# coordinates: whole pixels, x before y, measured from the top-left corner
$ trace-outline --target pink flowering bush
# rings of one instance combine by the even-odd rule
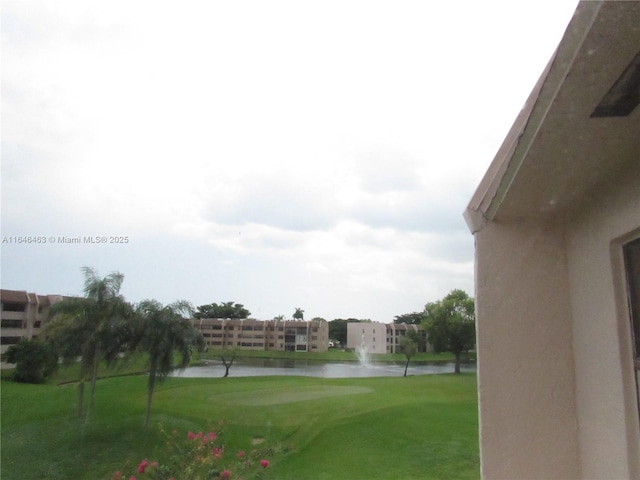
[[[242,480],[259,465],[262,469],[253,476],[257,479],[266,479],[265,471],[269,466],[269,460],[263,457],[291,451],[291,448],[274,447],[259,450],[255,449],[248,453],[240,451],[230,455],[226,455],[224,447],[220,442],[219,433],[213,432],[189,432],[185,435],[180,435],[175,431],[169,434],[162,430],[167,439],[159,461],[151,461],[144,459],[139,463],[136,474],[128,476],[118,471],[112,477],[116,480]]]

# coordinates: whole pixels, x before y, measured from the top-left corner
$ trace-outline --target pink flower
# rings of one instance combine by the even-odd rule
[[[260,464],[263,468],[267,468],[269,465],[269,461],[265,459],[261,460]]]
[[[225,470],[220,473],[220,479],[224,480],[228,480],[230,477],[230,472],[229,470]]]
[[[148,465],[148,461],[145,459],[139,464],[138,469],[138,473],[144,473]]]
[[[137,479],[133,476],[132,476],[128,479],[131,480],[135,480]]]
[[[214,432],[209,432],[208,436],[211,441],[215,441],[216,439],[216,433]]]
[[[239,458],[241,458],[245,456],[245,452],[243,451],[238,451],[237,456]]]
[[[195,434],[193,432],[189,431],[187,437],[191,440],[196,438]]]
[[[222,448],[215,447],[212,451],[213,456],[218,459],[222,458],[222,454],[224,453],[224,449]]]
[[[120,471],[116,471],[113,478],[115,479],[113,480],[121,480],[122,477]]]
[[[198,432],[198,434],[194,437],[199,439],[203,438],[203,434],[202,432]]]
[[[151,467],[156,467],[160,464],[156,461],[155,461],[151,463]]]

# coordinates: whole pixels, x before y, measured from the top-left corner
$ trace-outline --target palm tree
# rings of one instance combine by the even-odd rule
[[[193,309],[187,301],[177,301],[172,304],[165,306],[154,300],[145,300],[138,305],[136,309],[138,319],[136,345],[139,350],[149,354],[149,373],[147,402],[144,426],[148,425],[150,415],[152,399],[156,380],[163,381],[174,368],[183,369],[190,363],[192,346],[203,347],[204,341],[201,335],[193,326],[189,317],[193,316]],[[180,358],[178,363],[174,366],[174,354],[176,350]]]
[[[304,311],[302,308],[296,307],[293,316],[294,320],[295,319],[303,320],[304,312]]]
[[[52,320],[48,326],[45,333],[57,347],[62,358],[68,363],[80,357],[80,373],[78,399],[78,415],[82,415],[85,380],[89,377],[91,384],[90,402],[87,409],[85,423],[89,423],[90,409],[95,403],[95,389],[99,364],[101,360],[112,364],[130,339],[130,323],[132,308],[119,293],[124,277],[120,272],[113,272],[102,279],[91,267],[83,267],[84,281],[84,298],[76,298],[66,299],[52,306],[50,313]]]

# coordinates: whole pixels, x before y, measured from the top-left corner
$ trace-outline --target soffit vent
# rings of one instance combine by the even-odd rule
[[[628,116],[640,102],[640,52],[638,52],[628,66],[600,102],[591,115],[591,118],[600,117],[617,117]]]

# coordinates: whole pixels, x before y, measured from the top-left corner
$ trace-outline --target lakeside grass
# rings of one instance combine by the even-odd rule
[[[325,352],[293,352],[258,350],[243,350],[239,351],[238,358],[254,358],[295,359],[313,361],[334,361],[339,362],[343,361],[352,362],[357,362],[358,358],[355,352],[339,349],[330,349]],[[412,363],[431,362],[451,362],[455,360],[455,356],[451,352],[431,353],[420,352],[414,355],[411,360]],[[404,354],[370,354],[370,359],[374,362],[405,362],[406,358]],[[195,360],[216,358],[221,354],[221,350],[210,349],[206,352],[199,353],[193,357]],[[463,361],[475,361],[475,352],[470,352],[463,355]]]
[[[479,473],[476,374],[441,374],[409,377],[327,379],[306,377],[170,378],[160,385],[155,393],[151,422],[155,427],[142,430],[146,393],[146,376],[126,376],[103,379],[98,382],[91,424],[85,428],[75,416],[76,387],[71,384],[57,386],[55,379],[47,385],[24,385],[2,380],[1,476],[3,480],[78,479],[107,479],[126,465],[134,466],[143,458],[154,459],[164,441],[156,425],[182,432],[216,429],[219,421],[224,421],[224,440],[227,451],[250,450],[252,438],[264,438],[264,445],[291,445],[295,452],[274,457],[267,478],[312,480],[333,479],[354,480],[376,478],[399,479],[478,479]]]

